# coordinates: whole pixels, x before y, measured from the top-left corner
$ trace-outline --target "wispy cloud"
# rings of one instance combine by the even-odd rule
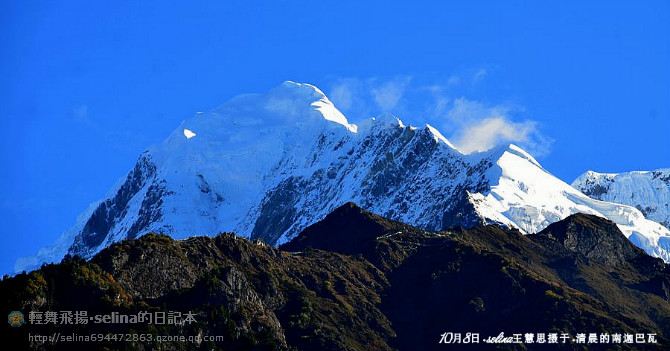
[[[472,70],[466,70],[466,71],[451,75],[446,81],[445,86],[453,88],[458,87],[462,88],[465,86],[472,87],[485,80],[489,73],[489,71],[485,68],[479,68]]]
[[[530,119],[521,119],[513,117],[525,111],[522,106],[508,104],[488,105],[483,102],[460,97],[450,102],[448,111],[441,115],[435,115],[443,122],[439,125],[446,130],[455,145],[464,153],[468,153],[488,150],[501,144],[515,143],[520,145],[538,157],[548,154],[553,140],[541,133],[538,122]],[[436,106],[442,106],[442,101],[436,98],[435,102]]]
[[[488,73],[488,72],[486,69],[482,68],[480,68],[473,74],[472,79],[473,84],[475,84],[481,81],[485,78]]]
[[[536,132],[536,122],[531,121],[513,122],[501,116],[496,116],[483,119],[472,124],[464,127],[453,141],[462,152],[467,153],[489,150],[499,144],[512,142],[515,143],[524,143],[529,140],[531,134]]]
[[[371,92],[378,107],[384,112],[389,112],[396,107],[403,96],[407,87],[411,80],[411,77],[402,77],[384,82],[377,86],[372,88]]]
[[[468,153],[487,150],[502,144],[517,143],[538,157],[548,154],[553,140],[542,133],[540,124],[535,120],[520,117],[526,112],[522,106],[508,103],[493,104],[477,99],[464,97],[463,94],[472,94],[479,84],[486,84],[489,74],[488,69],[480,68],[463,73],[452,75],[441,81],[427,81],[408,76],[398,76],[385,79],[377,77],[371,78],[345,78],[336,80],[329,91],[330,98],[349,118],[360,119],[386,112],[393,112],[408,123],[418,124],[429,123],[437,127],[463,152]]]
[[[352,82],[346,80],[342,80],[332,87],[329,93],[329,98],[337,103],[338,107],[343,110],[349,110],[354,102],[356,92],[352,88]]]
[[[412,76],[398,76],[389,78],[380,78],[376,77],[368,78],[360,78],[352,77],[336,79],[328,91],[328,96],[337,106],[341,110],[349,115],[353,115],[360,118],[365,118],[385,112],[399,112],[403,103],[407,90],[410,86],[412,80]]]

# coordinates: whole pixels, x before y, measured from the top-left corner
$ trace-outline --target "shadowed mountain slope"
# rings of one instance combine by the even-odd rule
[[[437,343],[444,332],[479,332],[483,337],[526,332],[589,333],[657,333],[660,345],[616,345],[624,349],[663,349],[667,344],[670,331],[669,272],[662,260],[653,258],[631,245],[613,223],[593,216],[575,214],[532,236],[494,226],[486,226],[442,232],[430,232],[380,217],[348,202],[278,249],[229,234],[176,241],[166,236],[148,235],[135,240],[126,240],[106,248],[89,261],[73,258],[0,281],[0,296],[7,310],[37,311],[88,310],[89,314],[115,311],[125,313],[147,310],[195,311],[197,323],[181,326],[132,326],[134,331],[174,335],[224,335],[224,341],[215,342],[162,344],[170,349],[301,350],[428,350],[446,347]],[[3,340],[38,349],[108,348],[149,349],[157,344],[125,343],[26,345],[27,332],[128,332],[128,326],[85,325],[74,328],[48,325],[11,328],[6,324],[2,328]],[[566,344],[564,349],[583,349],[582,345]],[[523,349],[522,345],[506,345],[508,349]],[[526,349],[542,348],[531,344]]]

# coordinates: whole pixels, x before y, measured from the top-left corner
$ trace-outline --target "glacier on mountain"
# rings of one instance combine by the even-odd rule
[[[431,230],[491,223],[517,228],[524,233],[536,233],[551,223],[577,212],[593,214],[613,220],[633,242],[652,255],[670,260],[670,230],[648,219],[634,207],[592,199],[549,173],[529,154],[517,146],[509,145],[478,153],[462,154],[435,128],[429,125],[419,128],[404,125],[397,117],[387,114],[352,124],[317,87],[307,84],[286,82],[266,93],[241,95],[210,112],[197,114],[184,122],[162,143],[147,149],[127,176],[108,196],[82,215],[76,225],[63,235],[55,247],[41,250],[36,257],[21,260],[16,263],[16,270],[29,269],[37,263],[59,260],[66,253],[89,257],[114,242],[152,232],[161,232],[177,238],[231,231],[243,236],[276,244],[284,243],[343,203],[352,202],[380,215]]]
[[[670,168],[649,171],[637,171],[621,173],[600,173],[592,171],[587,171],[575,180],[572,185],[590,197],[600,200],[624,204],[635,207],[641,211],[647,218],[663,224],[666,228],[670,228]]]

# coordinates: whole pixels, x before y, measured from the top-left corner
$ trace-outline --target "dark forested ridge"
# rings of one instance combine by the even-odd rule
[[[670,272],[662,260],[650,257],[632,245],[612,222],[593,216],[576,214],[552,225],[540,233],[528,236],[492,225],[437,233],[425,231],[369,213],[353,204],[346,204],[303,231],[296,239],[278,248],[226,234],[178,241],[155,233],[109,246],[89,261],[71,257],[58,264],[46,265],[35,271],[5,278],[0,283],[0,298],[6,311],[48,311],[88,311],[89,315],[114,312],[129,314],[145,311],[192,311],[196,322],[185,325],[123,325],[119,324],[41,325],[28,324],[14,329],[5,322],[1,332],[8,349],[87,349],[315,350],[382,350],[479,349],[485,345],[446,345],[438,343],[443,332],[478,332],[482,337],[526,332],[607,333],[657,333],[659,345],[603,345],[603,349],[665,349],[670,335]],[[67,334],[144,332],[154,335],[220,335],[223,341],[158,343],[154,341],[42,344],[28,341],[28,333]],[[515,346],[519,349],[547,348],[533,344]],[[582,349],[585,345],[567,344],[565,349]]]

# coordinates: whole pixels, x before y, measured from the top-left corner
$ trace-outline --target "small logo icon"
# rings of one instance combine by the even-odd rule
[[[8,316],[8,323],[13,327],[19,327],[26,323],[25,322],[25,321],[23,313],[19,311],[11,311]]]

